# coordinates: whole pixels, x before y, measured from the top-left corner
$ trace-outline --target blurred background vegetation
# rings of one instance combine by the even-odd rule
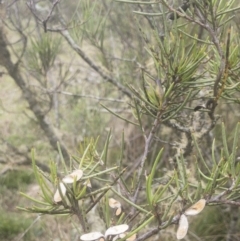
[[[132,95],[138,100],[144,92],[143,75],[150,90],[153,83],[153,76],[164,79],[167,75],[162,71],[172,61],[171,57],[166,65],[156,68],[156,57],[152,48],[157,42],[154,30],[158,30],[159,38],[165,33],[162,21],[162,15],[157,15],[160,9],[153,5],[127,4],[109,0],[97,0],[61,1],[50,15],[50,10],[56,1],[49,0],[13,1],[1,1],[0,12],[1,26],[0,50],[2,54],[0,62],[0,180],[0,240],[79,240],[77,219],[68,217],[42,217],[17,211],[15,206],[29,206],[28,201],[19,195],[20,191],[36,197],[40,193],[32,172],[30,152],[33,147],[36,151],[36,161],[41,169],[47,172],[50,160],[59,163],[60,159],[56,146],[57,140],[61,145],[64,157],[67,158],[66,149],[70,155],[79,156],[85,143],[92,138],[99,138],[97,148],[102,151],[110,129],[112,137],[110,142],[108,159],[114,166],[121,153],[122,132],[124,131],[124,152],[123,165],[127,168],[127,178],[133,174],[144,152],[145,143],[141,128],[130,123],[138,120]],[[235,76],[229,86],[235,85],[234,90],[229,88],[219,101],[215,113],[220,116],[213,130],[205,133],[199,143],[204,159],[211,161],[212,155],[211,143],[215,137],[215,151],[220,153],[222,146],[221,122],[225,123],[229,147],[232,145],[235,127],[240,118],[239,105],[239,69],[239,30],[240,22],[238,1],[229,1],[233,10],[221,22],[222,28],[219,40],[224,47],[227,39],[227,31],[230,24],[234,25],[232,50],[236,48],[235,54],[232,58],[236,69]],[[193,118],[202,118],[206,122],[198,124],[203,125],[208,121],[208,117],[193,116],[193,110],[196,106],[203,105],[212,95],[212,87],[217,74],[219,61],[213,57],[218,55],[209,47],[201,52],[207,53],[194,71],[194,75],[183,73],[182,78],[188,79],[193,90],[192,98],[183,111],[172,119],[183,126],[191,124]],[[190,230],[191,240],[240,240],[240,224],[238,218],[231,239],[226,239],[231,221],[239,212],[239,208],[226,206],[212,207],[197,217]],[[162,178],[174,168],[174,157],[176,150],[176,142],[185,145],[187,139],[173,127],[173,123],[166,122],[157,129],[149,150],[146,170],[150,169],[160,148],[164,146],[164,153],[156,173]],[[173,57],[181,46],[181,38],[185,44],[184,51],[191,53],[191,47],[197,52],[206,47],[198,43],[195,50],[184,31],[201,40],[203,44],[210,41],[209,33],[198,26],[185,23],[185,19],[180,18],[177,24],[182,25],[181,32],[173,28],[165,42],[172,43]],[[142,115],[142,127],[147,133],[151,130],[154,111],[150,110],[150,114]],[[163,240],[176,240],[174,228],[163,230]],[[65,32],[56,32],[64,25],[80,50],[72,48]],[[178,90],[185,94],[176,95],[176,105],[182,102],[190,91],[183,88]],[[17,63],[18,69],[25,83],[18,82],[19,74],[4,60],[5,56],[11,63]],[[190,173],[194,162],[194,152],[187,157]],[[167,1],[176,10],[184,1]],[[206,86],[203,81],[199,87],[193,84],[194,78],[206,80]],[[228,0],[210,1],[217,5],[225,6]],[[47,19],[45,29],[38,23]],[[6,47],[10,55],[3,48],[3,42],[8,43]],[[152,13],[148,16],[139,12]],[[120,119],[115,115],[119,115],[125,119]],[[181,62],[176,58],[175,63]],[[171,68],[176,69],[177,64]],[[199,135],[203,135],[200,129]],[[109,109],[116,114],[110,113]]]

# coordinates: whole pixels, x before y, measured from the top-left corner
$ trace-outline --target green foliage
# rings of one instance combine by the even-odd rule
[[[25,208],[21,210],[39,213],[40,212],[51,214],[63,214],[79,212],[79,207],[76,200],[80,200],[84,198],[86,194],[87,186],[90,182],[91,178],[95,178],[101,180],[101,176],[109,173],[113,171],[118,169],[118,167],[112,167],[108,169],[104,170],[101,166],[106,166],[107,160],[108,143],[110,136],[109,136],[106,142],[103,152],[99,155],[96,150],[96,142],[91,140],[87,143],[86,148],[83,152],[81,158],[75,157],[73,156],[72,162],[72,166],[70,168],[66,166],[65,162],[61,153],[61,150],[59,149],[61,160],[64,168],[64,172],[67,176],[72,170],[73,166],[78,165],[80,170],[84,170],[83,171],[85,175],[81,178],[81,182],[74,181],[71,190],[71,187],[59,180],[57,167],[55,163],[51,161],[50,168],[51,171],[50,176],[46,176],[43,172],[40,171],[36,165],[35,161],[34,152],[32,152],[33,168],[35,176],[40,187],[42,192],[42,196],[43,200],[38,200],[34,198],[30,197],[25,194],[22,194],[28,198],[32,201],[41,205],[40,207],[35,206],[31,208]],[[63,204],[63,209],[59,203],[54,199],[54,189],[58,189],[62,200],[60,204]],[[96,193],[101,193],[105,194],[110,188],[111,184],[108,185],[99,189]],[[65,187],[68,193],[67,200],[64,199],[65,193],[63,193],[61,185]],[[89,212],[95,205],[93,207],[89,208],[87,212]],[[92,196],[90,194],[86,196]]]
[[[9,189],[19,189],[28,184],[32,183],[34,180],[34,176],[32,172],[31,171],[21,170],[11,170],[13,171],[9,171],[4,175],[0,176],[0,185],[3,186],[4,186]]]
[[[239,159],[239,122],[231,134],[230,130],[235,126],[233,112],[238,110],[239,98],[239,24],[235,17],[240,9],[238,1],[234,0],[188,1],[137,1],[129,0],[110,1],[84,0],[72,5],[61,15],[61,6],[67,7],[66,3],[54,3],[50,12],[59,15],[61,19],[60,28],[52,29],[54,34],[47,33],[31,40],[26,56],[27,64],[44,93],[35,91],[33,81],[30,85],[30,93],[36,93],[36,102],[31,109],[41,105],[40,118],[47,121],[40,124],[48,127],[48,119],[51,124],[54,115],[63,131],[74,133],[73,137],[81,137],[76,141],[80,146],[78,154],[70,156],[70,161],[64,159],[59,143],[57,162],[54,157],[49,164],[49,172],[43,172],[37,165],[34,151],[32,151],[33,172],[41,192],[36,196],[20,193],[34,205],[18,209],[28,212],[55,215],[70,216],[75,215],[78,219],[79,235],[91,231],[101,231],[115,225],[127,224],[130,229],[126,237],[117,237],[123,240],[137,233],[140,240],[145,240],[159,233],[167,240],[163,230],[168,230],[186,215],[185,219],[195,223],[194,229],[199,236],[218,234],[210,225],[218,222],[220,213],[213,215],[216,210],[214,205],[239,205],[240,164]],[[73,63],[63,67],[66,56],[56,69],[54,64],[59,55],[61,39],[55,36],[60,33],[65,38],[70,48],[83,59],[78,62],[74,56]],[[131,126],[120,127],[109,118],[100,116],[99,106],[82,99],[95,90],[105,98],[93,96],[98,100],[111,101],[100,105],[105,109]],[[187,213],[201,199],[208,206],[202,214],[191,220]],[[103,133],[107,120],[111,126],[120,129],[127,129],[120,139],[111,132]],[[125,157],[125,146],[133,150],[135,145],[140,154],[135,158]],[[216,113],[216,109],[229,123],[229,128],[224,121],[213,135],[209,132],[216,126],[220,117]],[[91,76],[92,70],[85,73],[85,66],[82,60],[100,74]],[[21,139],[16,135],[12,135],[11,143],[21,145]],[[42,19],[43,27],[49,26],[47,14]],[[68,96],[72,96],[70,101],[59,96],[66,91]],[[135,142],[137,134],[142,137],[142,143]],[[42,141],[36,148],[45,151]],[[116,206],[110,204],[110,199],[114,197]],[[48,80],[49,69],[55,72]],[[49,80],[60,79],[48,86]],[[129,117],[128,110],[132,109],[133,117]],[[79,75],[72,73],[79,67]],[[105,79],[109,84],[99,85]],[[123,90],[128,87],[131,96]],[[24,180],[16,178],[21,186]],[[14,186],[11,182],[12,176],[6,182]],[[84,79],[91,83],[85,86]],[[63,24],[63,20],[72,20]],[[231,232],[223,231],[223,235]],[[51,144],[58,138],[52,139]],[[205,222],[206,217],[210,223]]]
[[[0,228],[0,239],[3,240],[12,240],[15,236],[24,232],[31,224],[32,220],[29,218],[28,218],[21,216],[16,216],[16,213],[7,212],[7,213],[1,210],[0,213],[1,217]],[[32,240],[34,237],[32,230],[25,235],[23,240],[28,241]]]
[[[27,55],[27,62],[30,70],[35,72],[41,75],[46,76],[47,73],[50,69],[54,63],[55,60],[60,51],[61,41],[61,40],[62,39],[53,37],[51,34],[47,34],[43,35],[39,38],[32,38],[31,41],[31,46],[28,50]]]
[[[196,218],[192,224],[192,230],[194,230],[194,233],[199,236],[204,238],[204,240],[209,241],[222,241],[226,240],[227,232],[230,221],[229,213],[228,213],[226,208],[218,206],[213,206],[205,208],[207,209],[204,215],[201,215],[197,218]],[[238,239],[237,234],[233,234],[232,235],[232,239],[236,235],[236,240]],[[239,228],[239,224],[238,223],[237,228],[238,229]],[[219,220],[223,220],[220,223]]]
[[[110,226],[110,220],[115,218],[117,224],[121,224],[123,220],[127,224],[133,226],[129,236],[139,232],[145,230],[148,224],[155,226],[158,222],[158,229],[161,230],[173,224],[179,212],[183,213],[192,203],[196,203],[200,199],[204,198],[208,205],[215,204],[220,204],[226,201],[233,201],[239,198],[239,193],[238,189],[240,177],[240,163],[235,161],[235,154],[238,144],[238,135],[239,137],[238,125],[235,131],[235,136],[231,150],[227,147],[223,145],[221,152],[222,156],[217,160],[214,153],[215,147],[213,141],[212,150],[212,160],[208,163],[202,158],[202,154],[196,142],[195,143],[199,158],[191,171],[195,175],[188,175],[189,171],[187,167],[185,158],[181,154],[177,161],[176,171],[172,175],[167,174],[168,178],[167,182],[159,184],[156,190],[154,187],[157,177],[157,167],[165,150],[161,149],[148,176],[146,176],[146,188],[141,194],[147,197],[142,199],[140,203],[134,203],[124,195],[116,187],[118,182],[124,189],[129,191],[130,183],[124,180],[124,170],[121,169],[121,159],[120,166],[112,167],[108,167],[108,157],[107,152],[110,139],[110,132],[101,155],[96,150],[96,142],[91,140],[83,146],[80,157],[73,157],[72,165],[83,171],[83,176],[78,180],[74,179],[70,184],[64,183],[64,179],[68,176],[72,169],[66,166],[63,158],[61,158],[64,168],[65,177],[60,180],[56,164],[51,162],[51,172],[49,177],[47,176],[38,169],[33,158],[33,167],[35,175],[42,192],[42,200],[39,200],[22,193],[22,195],[39,205],[27,208],[18,208],[25,211],[46,214],[73,214],[77,215],[84,231],[88,230],[88,225],[82,217],[88,218],[88,214],[98,202],[101,212],[98,214],[108,227]],[[114,216],[110,211],[108,205],[108,200],[109,196],[114,194],[121,200],[120,205],[122,205],[127,209],[136,209],[138,213],[134,221],[126,215],[125,211],[121,212],[119,216]],[[95,200],[90,206],[80,205],[79,201],[84,199],[84,203],[92,198]],[[93,191],[87,187],[87,183],[94,183],[94,180],[98,182]],[[136,188],[140,180],[132,179],[132,188]],[[57,189],[60,193],[60,201],[56,201],[56,193],[52,192]],[[223,142],[226,142],[225,130],[222,126]],[[116,178],[111,182],[109,179],[108,174]],[[177,200],[182,200],[180,207]],[[65,186],[64,190],[61,185]]]

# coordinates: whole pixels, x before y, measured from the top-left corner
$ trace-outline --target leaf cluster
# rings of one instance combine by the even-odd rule
[[[56,58],[59,53],[61,44],[61,40],[62,39],[53,37],[51,34],[47,34],[43,35],[39,38],[32,38],[31,41],[31,46],[32,47],[28,48],[27,55],[27,61],[29,69],[39,74],[40,75],[46,76],[47,73],[53,65]]]

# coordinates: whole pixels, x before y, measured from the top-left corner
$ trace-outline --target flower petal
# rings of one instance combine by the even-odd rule
[[[109,198],[109,206],[112,208],[120,208],[121,207],[121,203],[118,201],[112,198]]]
[[[83,241],[91,241],[96,240],[102,237],[104,237],[104,235],[102,233],[98,232],[90,232],[92,233],[87,233],[80,236],[80,239]]]
[[[126,224],[121,224],[123,225],[119,225],[108,228],[105,233],[105,237],[109,236],[110,235],[117,235],[125,232],[130,227]]]
[[[74,179],[76,179],[76,181],[80,180],[83,175],[83,171],[79,169],[72,172],[72,173],[66,176],[62,179],[63,182],[69,184],[74,182]]]
[[[120,206],[119,209],[118,207],[115,214],[117,215],[115,216],[119,216],[122,212],[122,210]]]
[[[204,208],[206,204],[206,200],[205,199],[201,199],[196,203],[194,204],[189,208],[185,211],[185,215],[196,215],[200,213]]]
[[[59,189],[58,188],[54,195],[54,202],[56,202],[57,203],[62,201],[62,197],[61,197]],[[66,188],[64,184],[61,182],[59,185],[62,195],[63,196],[65,196],[66,192]]]
[[[179,240],[184,238],[186,236],[188,229],[189,226],[187,218],[184,214],[182,214],[179,220],[179,224],[176,236],[177,236],[177,240],[178,238]]]

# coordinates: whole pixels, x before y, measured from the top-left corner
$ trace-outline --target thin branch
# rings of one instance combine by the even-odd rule
[[[71,36],[67,28],[66,27],[62,29],[49,29],[46,24],[48,19],[50,18],[50,14],[45,20],[41,20],[36,14],[34,10],[32,1],[31,0],[31,5],[27,4],[30,10],[33,14],[43,26],[45,32],[49,31],[56,32],[60,33],[65,39],[68,43],[71,48],[92,68],[98,73],[99,73],[101,77],[106,80],[110,83],[114,85],[116,87],[124,94],[130,98],[131,98],[131,92],[126,88],[117,80],[109,73],[95,63],[92,59],[88,57],[82,49],[76,44],[74,40]],[[52,13],[53,9],[57,4],[60,0],[56,0],[54,3],[50,13]],[[63,26],[65,25],[64,20],[60,18],[60,22],[61,22]]]
[[[25,79],[23,78],[21,73],[20,72],[18,64],[15,64],[12,62],[9,50],[7,48],[7,43],[4,36],[5,36],[2,29],[0,29],[0,65],[4,66],[7,70],[9,75],[10,75],[22,92],[24,97],[28,103],[31,110],[34,114],[39,123],[39,124],[41,128],[44,132],[48,139],[52,147],[58,152],[57,142],[61,143],[60,144],[63,155],[66,162],[69,162],[69,155],[67,149],[64,144],[60,141],[55,132],[53,128],[48,121],[45,116],[42,109],[39,105],[39,103],[35,96],[27,86]]]
[[[61,0],[55,0],[57,1],[53,2],[52,8],[51,8],[47,17],[42,22],[45,34],[47,31],[47,23],[50,18],[52,15],[53,11],[56,6],[60,1]]]
[[[151,237],[159,232],[159,228],[154,228],[150,230],[151,231],[146,232],[141,236],[136,239],[135,241],[143,241]]]
[[[141,178],[143,174],[145,161],[146,161],[150,146],[151,143],[154,137],[156,131],[160,123],[160,121],[162,113],[163,112],[159,111],[154,122],[151,130],[147,138],[146,134],[144,137],[145,139],[145,144],[143,156],[142,156],[139,167],[137,181],[138,179],[137,187],[135,191],[134,198],[133,197],[133,202],[135,203],[138,197],[141,184]]]
[[[203,27],[205,27],[204,24],[197,20],[193,18],[192,18],[186,14],[185,14],[181,11],[179,11],[175,9],[169,5],[167,4],[165,0],[162,0],[162,3],[171,11],[169,12],[174,12],[172,13],[176,14],[176,16],[187,19],[190,23],[191,22],[195,23]]]
[[[232,180],[232,184],[231,184],[230,188],[229,188],[226,190],[225,190],[219,194],[214,197],[213,197],[207,201],[209,202],[207,203],[212,203],[217,202],[228,201],[226,200],[221,200],[221,198],[232,191],[235,186],[236,182],[235,184],[235,180]]]
[[[63,91],[53,91],[48,93],[57,93],[61,94],[75,97],[80,98],[86,98],[95,99],[99,101],[108,101],[113,102],[126,103],[126,102],[121,100],[110,98],[96,97],[98,96],[88,95],[74,94],[69,92]]]
[[[131,98],[131,92],[122,85],[115,79],[108,74],[105,70],[96,64],[93,60],[88,57],[82,49],[78,46],[70,35],[68,30],[61,30],[60,33],[65,39],[69,44],[72,49],[87,63],[88,63],[90,67],[94,69],[97,73],[99,73],[101,77],[106,80],[110,83],[114,85],[116,87],[123,93],[130,98]]]

